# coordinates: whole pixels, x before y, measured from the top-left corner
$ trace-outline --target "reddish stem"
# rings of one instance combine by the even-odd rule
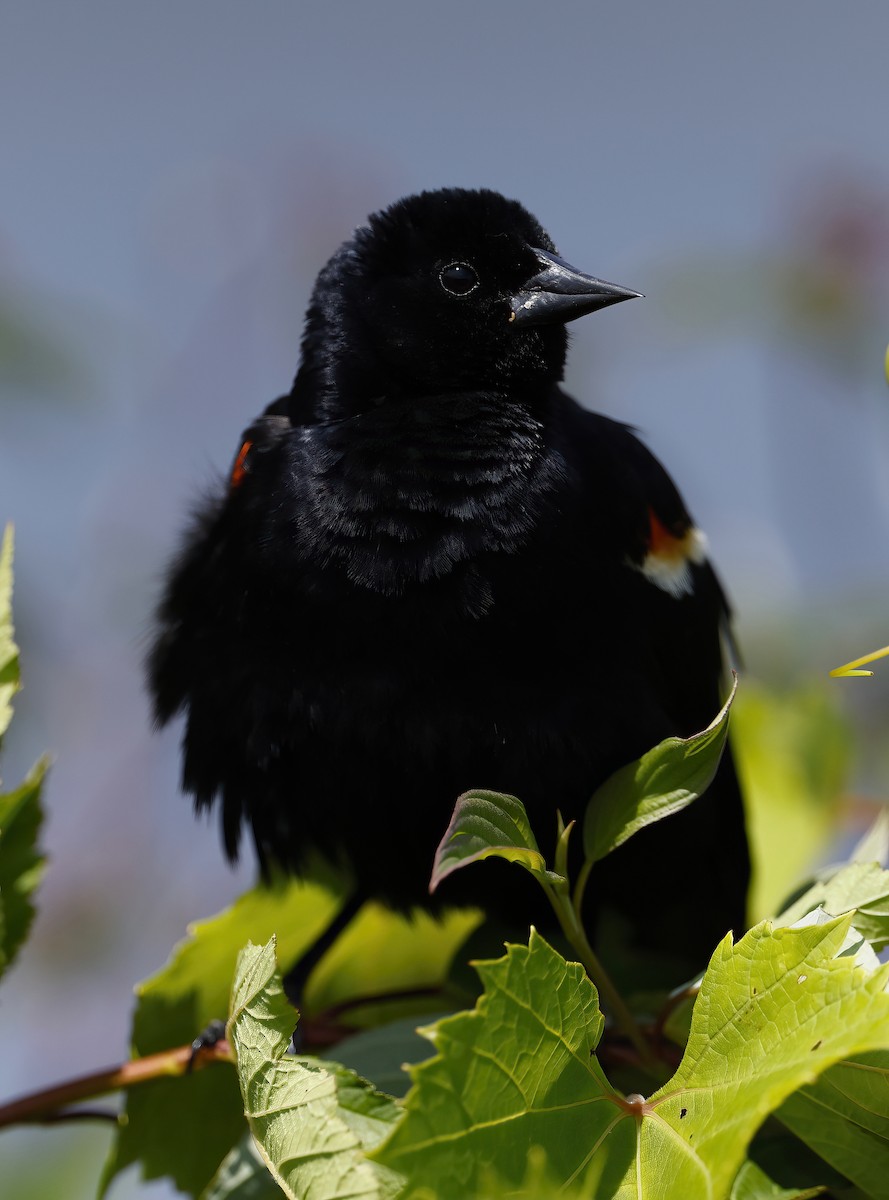
[[[160,1078],[180,1076],[186,1073],[190,1067],[199,1068],[216,1061],[232,1061],[232,1054],[228,1042],[223,1039],[213,1046],[201,1050],[194,1056],[191,1044],[129,1061],[121,1065],[85,1075],[18,1098],[0,1107],[0,1127],[20,1123],[62,1119],[64,1110],[68,1105]]]

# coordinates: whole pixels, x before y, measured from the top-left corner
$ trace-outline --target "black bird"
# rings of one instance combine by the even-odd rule
[[[517,896],[528,877],[502,863],[459,871],[431,901],[427,891],[433,855],[460,792],[481,786],[521,797],[541,840],[555,832],[555,812],[579,818],[593,790],[612,772],[670,734],[687,735],[706,726],[719,709],[726,602],[698,532],[667,472],[628,427],[581,407],[560,388],[567,348],[566,322],[639,294],[583,274],[560,258],[548,234],[521,205],[489,190],[444,189],[409,197],[370,217],[322,268],[309,306],[296,382],[245,431],[225,488],[200,513],[170,574],[148,669],[159,722],[184,709],[183,784],[200,809],[218,802],[227,853],[236,856],[242,824],[251,826],[260,862],[300,873],[313,850],[349,865],[357,898],[376,897],[398,908],[471,902],[505,915],[525,915]],[[606,907],[624,914],[626,938],[642,947],[671,949],[700,966],[727,928],[743,929],[748,860],[739,789],[728,752],[707,795],[685,812],[643,832],[602,864],[592,888],[590,922]]]

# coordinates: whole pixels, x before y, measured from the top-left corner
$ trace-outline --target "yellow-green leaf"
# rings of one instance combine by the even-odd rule
[[[286,1054],[293,1030],[294,1012],[283,993],[272,940],[262,948],[251,944],[240,954],[232,1001],[232,1014],[226,1031],[236,1055],[238,1076],[248,1123],[260,1153],[285,1194],[293,1200],[387,1200],[400,1192],[401,1180],[392,1172],[369,1161],[362,1151],[374,1148],[400,1115],[396,1104],[344,1069],[294,1058]]]

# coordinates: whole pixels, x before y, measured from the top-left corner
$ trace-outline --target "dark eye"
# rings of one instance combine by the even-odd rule
[[[439,273],[439,280],[443,288],[448,292],[457,296],[463,296],[467,295],[479,286],[479,278],[473,267],[464,262],[454,262],[443,267]]]

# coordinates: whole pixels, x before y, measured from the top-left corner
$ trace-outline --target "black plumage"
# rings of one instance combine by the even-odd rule
[[[493,192],[449,189],[403,199],[359,228],[321,271],[309,306],[297,380],[245,433],[226,488],[201,511],[170,574],[148,670],[159,721],[185,710],[183,782],[200,807],[219,804],[227,851],[236,854],[242,824],[251,826],[261,862],[299,872],[314,849],[349,864],[358,893],[399,907],[427,904],[431,861],[459,793],[477,787],[513,792],[524,801],[542,843],[555,831],[555,811],[578,818],[598,783],[664,737],[703,729],[719,709],[725,599],[685,507],[668,474],[628,427],[582,408],[561,389],[569,320],[636,294],[578,273],[557,257],[549,236],[522,206]],[[687,811],[644,832],[602,864],[591,889],[591,922],[603,906],[628,916],[627,936],[642,946],[662,945],[701,959],[729,927],[742,927],[748,866],[742,807],[729,754],[708,794]],[[485,863],[449,878],[433,903],[475,902],[521,917],[520,871]]]

